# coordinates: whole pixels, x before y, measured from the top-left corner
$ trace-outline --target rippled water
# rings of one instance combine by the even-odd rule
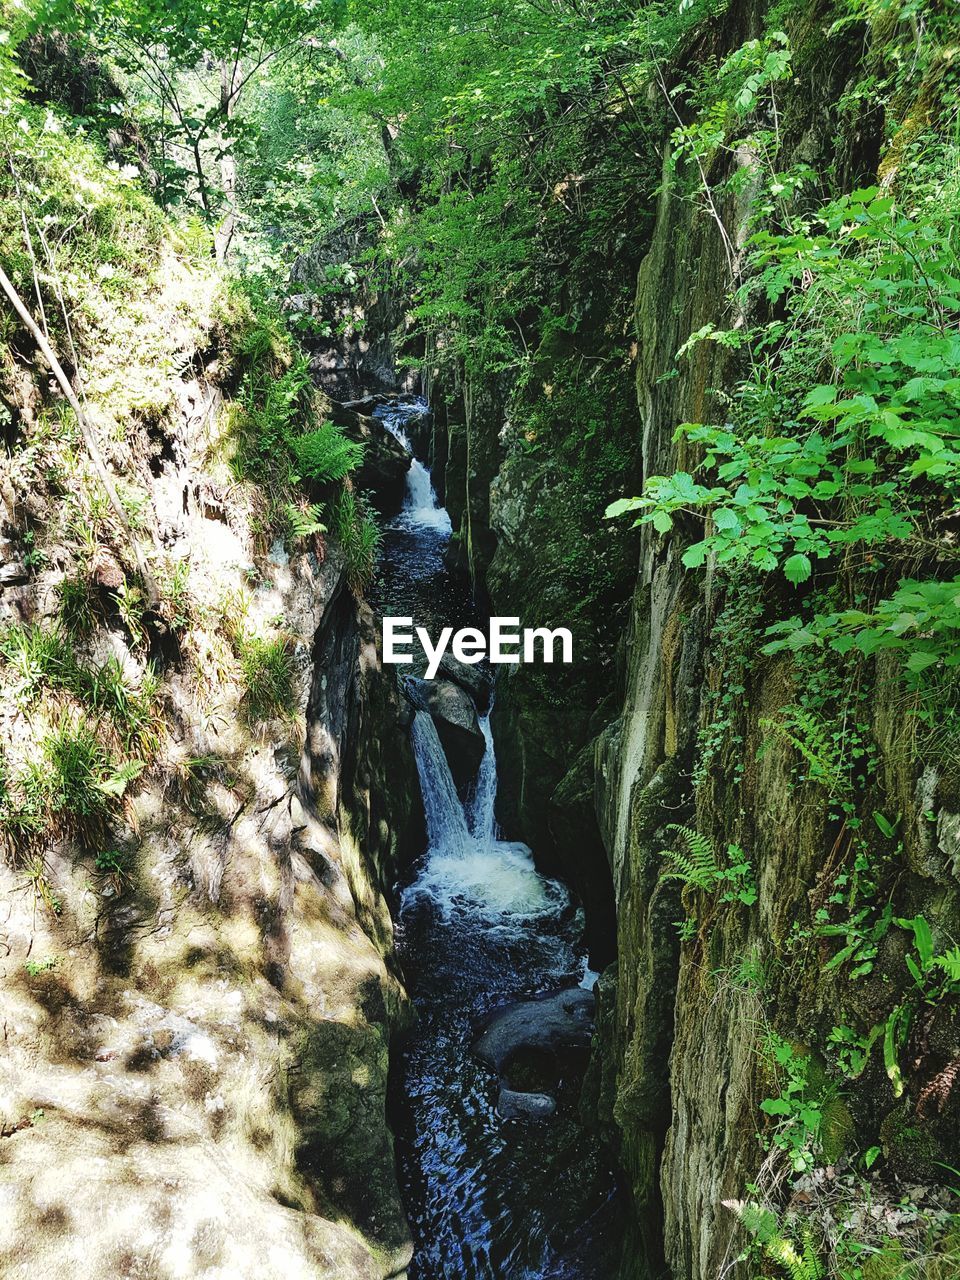
[[[463,801],[457,792],[430,716],[418,711],[412,731],[428,826],[428,844],[411,882],[402,889],[396,915],[398,952],[418,1020],[396,1060],[392,1084],[393,1112],[402,1187],[416,1246],[410,1280],[608,1280],[616,1237],[615,1185],[596,1139],[583,1131],[577,1109],[582,1061],[564,1061],[550,1085],[560,1105],[549,1121],[503,1119],[497,1111],[498,1081],[470,1049],[483,1019],[509,1002],[580,984],[586,966],[580,919],[562,885],[539,874],[527,846],[500,838],[495,818],[496,762],[488,715],[481,723],[488,748],[471,794]],[[480,621],[465,582],[445,567],[444,555],[451,527],[445,511],[437,506],[426,469],[416,461],[409,475],[405,508],[388,529],[379,586],[381,611],[408,616],[434,631],[439,625],[475,625]],[[403,441],[403,417],[417,407],[380,413]]]

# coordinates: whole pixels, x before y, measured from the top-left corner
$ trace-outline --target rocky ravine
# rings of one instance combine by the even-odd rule
[[[803,929],[830,889],[836,845],[824,788],[796,781],[797,756],[787,741],[770,734],[769,719],[798,696],[798,676],[786,658],[763,658],[731,584],[686,573],[680,562],[684,533],[666,540],[646,528],[639,547],[608,547],[630,571],[599,592],[590,565],[574,560],[588,525],[602,529],[603,498],[564,492],[564,471],[540,438],[574,371],[554,331],[536,352],[537,375],[512,396],[499,379],[477,389],[436,385],[433,456],[466,562],[498,614],[520,613],[525,624],[591,623],[583,602],[598,603],[619,639],[615,679],[601,646],[585,671],[516,672],[501,680],[496,709],[498,746],[511,792],[503,816],[508,831],[523,831],[542,855],[551,850],[587,905],[595,954],[617,949],[599,984],[598,1033],[585,1103],[616,1144],[631,1197],[631,1230],[618,1274],[629,1280],[670,1273],[676,1280],[714,1280],[734,1259],[746,1240],[728,1203],[742,1197],[762,1163],[760,1103],[773,1087],[762,1049],[764,1035],[778,1035],[800,1052],[826,1041],[837,1018],[870,1028],[896,998],[889,982],[846,983],[840,970],[823,974],[829,948],[788,949],[792,929]],[[639,262],[630,330],[635,334],[633,408],[618,394],[601,402],[609,439],[632,442],[640,475],[667,474],[692,465],[689,445],[673,438],[677,423],[715,420],[714,392],[736,379],[723,347],[701,342],[677,368],[675,354],[690,334],[725,317],[726,257],[717,227],[666,162],[654,222]],[[878,762],[863,821],[872,829],[871,808],[901,817],[904,869],[890,903],[894,916],[925,915],[941,940],[953,937],[958,904],[956,786],[949,769],[916,759],[897,706],[896,683],[881,662],[867,699],[866,729]],[[935,1184],[957,1141],[959,1094],[934,1115],[916,1101],[960,1054],[956,1012],[944,1007],[928,1015],[901,1099],[892,1092],[879,1050],[828,1111],[822,1156],[826,1164],[878,1143],[888,1187]],[[819,13],[796,12],[787,23],[796,72],[781,108],[786,123],[778,163],[833,167],[839,191],[894,173],[900,139],[885,154],[875,115],[840,121],[838,105],[863,72],[861,36],[829,29]],[[688,823],[722,850],[729,841],[746,849],[759,872],[757,904],[708,911],[681,949],[676,924],[684,912],[676,882],[661,879],[669,823]],[[763,29],[768,7],[748,0],[726,8],[722,24],[706,25],[688,51],[692,65],[718,61]],[[746,684],[729,733],[705,770],[693,778],[698,740],[714,719],[711,695],[732,684]],[[751,183],[743,180],[722,197],[721,214],[736,251],[747,235]],[[616,326],[596,323],[569,340],[596,361],[617,362]],[[877,970],[903,984],[908,936],[891,930],[884,941]],[[717,189],[750,155],[718,152],[708,178]],[[750,648],[745,664],[731,669],[724,627]],[[589,317],[603,303],[588,286],[576,298]],[[663,153],[677,120],[663,112]],[[741,976],[753,958],[761,978]],[[640,489],[630,481],[606,497]],[[811,1071],[825,1071],[813,1053]]]

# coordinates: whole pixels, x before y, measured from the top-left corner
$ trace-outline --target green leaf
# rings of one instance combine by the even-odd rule
[[[878,811],[873,811],[874,820],[881,833],[888,838],[892,838],[895,834],[896,824],[891,824],[883,814]]]
[[[796,553],[788,558],[783,567],[784,573],[788,580],[796,585],[810,579],[812,571],[811,561],[807,555],[800,553]]]
[[[641,500],[637,498],[621,498],[608,505],[605,511],[605,518],[612,519],[620,516],[630,511],[636,510],[641,504]]]
[[[897,1028],[903,1010],[901,1006],[897,1006],[888,1017],[884,1032],[883,1049],[885,1069],[893,1087],[894,1096],[898,1098],[902,1095],[904,1087],[902,1076],[897,1056],[897,1046],[896,1042]]]
[[[683,566],[691,570],[703,566],[707,556],[708,546],[706,542],[700,542],[689,547],[683,554],[681,558]]]
[[[916,651],[909,655],[906,665],[908,670],[915,673],[922,672],[938,662],[941,655],[935,652],[923,651]]]
[[[781,1098],[776,1099],[766,1099],[760,1103],[760,1110],[766,1114],[772,1116],[787,1116],[791,1115],[793,1109],[789,1101]]]

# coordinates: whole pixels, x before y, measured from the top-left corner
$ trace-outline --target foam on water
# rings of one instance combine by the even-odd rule
[[[412,735],[426,817],[428,847],[422,872],[402,896],[404,906],[424,897],[431,899],[444,914],[465,913],[484,916],[489,923],[502,916],[503,923],[557,915],[569,906],[567,891],[558,883],[543,876],[536,870],[531,850],[524,843],[499,840],[494,813],[496,790],[496,761],[488,714],[480,720],[486,747],[475,790],[466,809],[461,802],[431,715],[424,711],[416,711]]]

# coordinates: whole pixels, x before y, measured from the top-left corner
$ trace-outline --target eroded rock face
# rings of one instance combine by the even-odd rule
[[[407,682],[411,693],[418,705],[429,712],[433,719],[453,776],[459,786],[465,786],[474,780],[485,750],[485,743],[473,701],[464,688],[450,680],[424,680],[412,678]]]
[[[412,1249],[395,1178],[385,1103],[390,1029],[405,1017],[405,995],[391,967],[392,928],[382,889],[409,848],[421,847],[415,817],[416,776],[392,676],[380,670],[373,619],[346,588],[335,547],[290,553],[278,544],[264,552],[255,531],[256,496],[196,467],[214,448],[219,394],[197,381],[176,384],[159,465],[141,473],[162,543],[190,561],[191,587],[207,602],[244,599],[243,629],[265,635],[282,618],[292,680],[289,714],[252,715],[236,662],[215,623],[193,623],[161,674],[162,754],[129,794],[103,845],[73,839],[69,830],[0,863],[0,1024],[0,1272],[14,1279],[105,1277],[378,1280],[403,1273]],[[147,645],[116,625],[97,625],[76,654],[94,666],[113,656],[132,682],[144,678]],[[54,558],[46,571],[0,601],[6,615],[48,619],[57,605]],[[0,720],[5,753],[28,722],[17,712]],[[122,872],[99,870],[94,856],[106,847],[122,853]],[[27,886],[24,866],[42,866],[45,902]],[[45,494],[30,497],[42,513]]]

